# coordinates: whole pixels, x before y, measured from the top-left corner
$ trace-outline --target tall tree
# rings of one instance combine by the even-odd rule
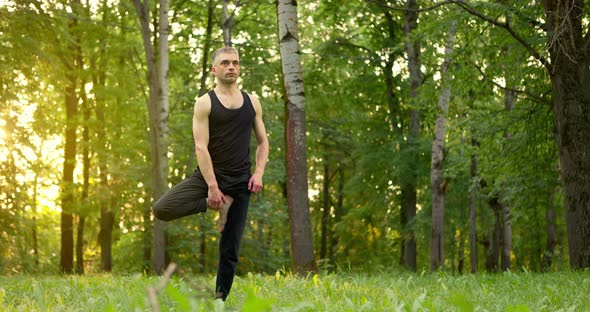
[[[78,223],[76,239],[76,266],[75,270],[76,274],[84,274],[84,236],[86,221],[86,213],[85,205],[87,205],[89,199],[90,179],[90,131],[89,126],[91,111],[91,109],[85,89],[86,79],[84,76],[81,80],[80,99],[82,107],[83,120],[82,133],[82,161],[83,181],[81,199],[82,204],[80,207],[78,213]],[[78,55],[78,72],[82,73],[84,70],[84,65],[81,52]]]
[[[291,233],[291,247],[294,271],[301,274],[317,271],[314,254],[308,196],[307,168],[305,118],[305,100],[303,79],[299,45],[297,5],[295,1],[289,0],[278,0],[277,8],[280,51],[285,90],[286,122],[285,132],[286,140],[287,186],[287,196]]]
[[[406,51],[408,64],[410,83],[410,120],[408,132],[408,140],[404,147],[408,152],[408,173],[401,185],[401,222],[402,228],[407,234],[402,237],[402,254],[405,265],[413,270],[416,270],[416,259],[417,255],[415,234],[412,228],[416,214],[417,192],[417,161],[419,151],[417,147],[419,138],[420,122],[419,89],[422,83],[423,77],[421,69],[421,48],[419,39],[415,32],[417,27],[418,15],[418,6],[416,0],[408,0],[406,3],[406,10],[404,22],[404,30],[406,38]]]
[[[590,31],[582,32],[585,27],[585,0],[544,0],[544,4],[547,24],[548,44],[551,61],[551,65],[545,63],[551,77],[553,97],[553,109],[557,134],[557,143],[559,148],[562,180],[564,184],[567,232],[571,267],[575,269],[590,267],[590,147],[590,122],[590,53]]]
[[[507,271],[510,269],[510,265],[512,249],[512,235],[511,208],[509,204],[503,201],[501,205],[502,227],[502,240],[500,266],[502,271]],[[512,112],[516,99],[516,95],[513,88],[514,88],[512,84],[508,84],[506,89],[504,92],[504,108],[506,112]],[[503,135],[506,141],[510,141],[511,134],[508,132]],[[508,70],[506,70],[506,82],[512,81],[508,74]],[[504,147],[502,153],[507,157],[507,152]]]
[[[77,63],[79,59],[76,55],[80,53],[79,47],[80,43],[79,38],[76,33],[79,22],[76,16],[69,21],[68,29],[74,40],[70,41],[68,52],[62,58],[66,71],[65,99],[66,113],[66,122],[64,152],[64,158],[61,199],[62,204],[61,219],[61,242],[60,265],[61,271],[65,273],[73,273],[74,267],[73,210],[75,199],[74,172],[76,164],[76,133],[77,129],[78,97],[76,93],[77,87]],[[72,10],[77,13],[81,4],[79,0],[75,0],[72,4]]]
[[[522,36],[510,21],[491,18],[463,0],[451,0],[456,4],[473,15],[491,24],[504,29],[528,51],[545,69],[551,79],[552,89],[552,105],[557,144],[559,152],[561,179],[563,183],[570,265],[573,269],[590,268],[590,205],[590,145],[586,143],[590,141],[590,102],[590,32],[584,28],[586,13],[585,0],[543,0],[546,37],[549,59]],[[537,23],[528,22],[528,27],[536,27]]]
[[[97,41],[98,51],[96,56],[91,58],[90,63],[90,67],[92,74],[92,78],[95,107],[96,123],[97,155],[99,175],[99,187],[102,197],[98,200],[100,213],[99,224],[98,242],[100,247],[101,270],[109,273],[112,269],[112,235],[114,224],[114,213],[111,207],[111,194],[109,190],[108,171],[108,158],[107,121],[105,116],[106,102],[106,90],[107,58],[107,42],[105,36],[101,36]],[[109,9],[104,1],[102,7],[102,22],[103,31],[107,32],[107,21]],[[121,27],[122,34],[121,36],[124,41],[124,32],[125,28]],[[125,18],[122,14],[120,18],[122,24]]]
[[[159,17],[159,28],[152,33],[150,29],[149,5],[147,0],[134,0],[133,2],[139,17],[148,70],[147,78],[149,87],[148,110],[149,114],[150,144],[150,154],[152,166],[151,174],[152,178],[152,196],[155,203],[167,190],[168,163],[167,147],[168,125],[168,88],[167,84],[168,74],[168,36],[169,32],[168,19],[169,2],[165,0],[160,0]],[[154,223],[154,241],[153,260],[155,273],[162,273],[166,262],[165,251],[165,222],[155,218]],[[159,32],[158,50],[159,54],[157,59],[151,39]]]
[[[471,273],[476,273],[478,268],[477,227],[477,194],[478,184],[476,180],[477,178],[477,155],[475,152],[475,148],[477,145],[477,141],[475,138],[471,138],[471,143],[473,150],[471,157],[470,168],[471,185],[470,198],[470,213],[469,217],[470,231],[470,251]]]
[[[440,268],[444,265],[444,239],[445,241],[444,231],[445,195],[448,181],[444,180],[443,173],[444,149],[446,134],[446,125],[451,94],[449,68],[451,64],[455,41],[456,21],[452,21],[448,31],[448,36],[445,48],[445,57],[441,71],[441,92],[438,102],[438,112],[436,122],[434,138],[432,146],[431,173],[432,199],[432,218],[430,244],[430,266],[431,270],[436,270]]]

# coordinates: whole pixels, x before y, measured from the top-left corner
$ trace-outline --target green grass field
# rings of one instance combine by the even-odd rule
[[[482,274],[457,276],[443,273],[412,274],[408,273],[385,273],[377,275],[348,274],[316,275],[305,279],[278,273],[274,276],[250,274],[236,278],[232,292],[224,307],[214,304],[212,300],[214,276],[174,276],[158,296],[158,303],[161,311],[370,311],[590,311],[590,271],[539,274],[535,273],[504,273],[492,275]],[[152,307],[146,291],[146,287],[158,285],[159,277],[137,275],[31,276],[0,277],[0,311],[151,311]]]

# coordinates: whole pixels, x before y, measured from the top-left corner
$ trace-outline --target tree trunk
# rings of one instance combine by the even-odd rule
[[[85,90],[86,80],[84,77],[81,82],[80,94],[83,113],[82,149],[83,171],[83,181],[81,202],[83,204],[78,212],[79,217],[78,222],[76,248],[76,266],[75,270],[76,274],[84,274],[84,232],[85,228],[86,214],[90,184],[90,130],[88,125],[90,121],[91,110]],[[78,55],[78,71],[82,72],[84,68],[80,52]]]
[[[490,199],[488,203],[494,214],[495,222],[494,227],[490,230],[489,235],[488,244],[486,252],[486,270],[489,272],[498,272],[498,262],[500,253],[502,230],[501,220],[501,216],[502,208],[499,202],[497,197],[493,197],[495,198]]]
[[[304,275],[309,272],[317,272],[314,254],[308,196],[305,119],[305,103],[303,79],[298,38],[297,3],[291,0],[279,0],[277,4],[280,52],[286,95],[285,99],[287,115],[285,131],[286,139],[287,185],[288,205],[291,233],[291,247],[294,271]]]
[[[502,240],[501,255],[501,259],[500,263],[502,271],[506,271],[510,270],[510,266],[512,246],[512,229],[510,217],[510,206],[506,204],[501,204],[502,214]]]
[[[324,172],[322,194],[323,198],[322,205],[321,234],[320,255],[320,259],[325,260],[327,256],[327,252],[328,248],[327,244],[328,242],[328,238],[330,235],[329,231],[330,209],[330,199],[329,188],[330,184],[329,161],[328,156],[324,154]]]
[[[37,219],[37,214],[38,212],[37,208],[38,186],[39,175],[36,171],[35,176],[33,189],[32,214],[32,222],[31,226],[32,234],[33,254],[34,254],[35,269],[39,269],[39,253],[38,242]]]
[[[419,156],[419,151],[417,147],[419,138],[420,122],[420,114],[418,102],[419,90],[422,83],[422,77],[420,55],[420,43],[413,33],[417,27],[418,13],[416,0],[409,0],[405,3],[407,9],[404,22],[404,31],[406,38],[406,49],[410,79],[410,96],[411,98],[410,121],[407,144],[403,147],[409,149],[408,158],[408,174],[405,176],[401,186],[401,225],[403,233],[402,238],[402,253],[405,266],[413,271],[417,269],[417,264],[416,260],[417,254],[416,240],[413,228],[413,220],[416,215],[417,189],[417,163]]]
[[[478,261],[477,234],[477,221],[476,217],[477,211],[477,191],[478,183],[476,182],[477,176],[477,156],[474,151],[471,156],[471,160],[470,173],[472,183],[471,187],[470,210],[470,251],[471,269],[471,273],[477,273]],[[472,143],[473,149],[475,152],[475,147],[478,145],[476,140],[472,137]]]
[[[585,13],[583,0],[543,0],[546,15],[549,53],[551,60],[551,65],[548,69],[551,75],[554,119],[558,147],[560,155],[560,166],[561,178],[563,183],[570,265],[574,269],[590,268],[590,143],[590,95],[590,34],[583,35]]]
[[[463,232],[461,229],[458,236],[459,240],[458,253],[458,274],[463,274],[465,258],[465,240],[463,236]]]
[[[105,90],[105,67],[102,65],[98,68],[94,66],[96,74],[93,75],[93,84],[95,87],[95,97],[97,125],[97,142],[99,147],[97,150],[100,186],[102,196],[99,201],[100,213],[100,228],[98,236],[98,240],[101,251],[101,270],[109,273],[112,269],[112,234],[114,223],[114,213],[110,207],[111,199],[108,182],[108,164],[106,130],[104,88]],[[102,53],[102,63],[104,63],[104,53]]]
[[[106,133],[105,103],[106,63],[105,42],[101,39],[99,53],[98,57],[101,61],[97,64],[95,59],[91,59],[91,64],[94,96],[95,100],[95,112],[97,121],[96,136],[98,149],[96,149],[99,173],[99,188],[102,195],[98,201],[99,205],[100,213],[98,241],[100,247],[101,269],[104,273],[112,271],[112,234],[114,223],[114,213],[110,207],[111,199],[108,182],[108,147]],[[102,23],[106,28],[106,2],[103,6],[103,18]]]
[[[224,46],[232,47],[232,41],[231,36],[234,25],[234,11],[229,16],[229,8],[230,0],[223,0],[222,21],[222,26]],[[238,7],[240,1],[236,0],[235,6]]]
[[[211,41],[213,25],[213,19],[215,4],[213,0],[208,0],[208,10],[206,31],[205,36],[205,40],[203,49],[202,70],[200,81],[199,96],[204,95],[207,91],[207,87],[206,82],[209,75],[209,68],[212,64],[208,66],[209,58],[209,52],[211,48]]]
[[[510,265],[512,248],[512,229],[510,217],[510,206],[506,203],[501,203],[502,223],[502,235],[501,258],[500,264],[502,271],[507,271],[510,269]],[[513,110],[514,104],[517,98],[517,95],[514,91],[510,90],[513,86],[509,81],[511,81],[509,72],[511,71],[507,68],[505,71],[506,76],[505,79],[508,88],[504,92],[504,108],[506,112],[510,112]],[[507,142],[505,144],[511,139],[511,133],[505,133],[504,137]],[[506,148],[502,147],[502,153],[506,154]]]
[[[168,72],[168,36],[169,32],[168,21],[168,0],[160,0],[159,42],[159,58],[157,63],[151,39],[151,33],[149,25],[149,9],[146,2],[142,3],[137,0],[133,0],[134,4],[139,17],[142,37],[146,54],[146,60],[148,71],[149,92],[148,109],[150,117],[150,154],[152,165],[151,173],[153,201],[157,201],[167,190],[167,178],[168,164],[167,147],[168,123],[168,88],[167,84]],[[153,255],[154,270],[158,274],[162,273],[166,263],[165,250],[165,222],[154,218]]]
[[[435,136],[432,147],[431,173],[432,195],[432,214],[431,237],[430,245],[431,249],[430,254],[430,267],[432,271],[442,268],[444,264],[444,216],[445,204],[446,182],[443,176],[444,144],[446,133],[446,122],[451,94],[451,88],[447,84],[447,74],[452,58],[453,48],[455,40],[456,22],[453,22],[449,28],[448,39],[445,49],[445,58],[441,72],[441,77],[442,92],[439,97],[438,106],[438,114],[435,129]]]
[[[169,0],[160,0],[159,36],[158,79],[159,100],[154,108],[157,108],[152,113],[155,115],[153,120],[156,131],[154,144],[157,148],[156,158],[158,171],[157,170],[158,182],[158,191],[157,198],[164,194],[168,188],[167,184],[168,170],[168,148],[167,144],[168,130],[169,106],[169,90],[168,83],[169,61],[169,44],[168,40],[169,32],[169,22],[168,18],[169,6]],[[165,248],[166,249],[165,222],[155,218],[154,232],[154,266],[157,272],[162,273],[167,264]]]
[[[338,246],[338,236],[335,230],[335,226],[340,222],[343,212],[344,186],[344,168],[339,165],[337,170],[338,174],[337,199],[336,204],[334,208],[334,217],[331,241],[329,252],[330,265],[331,264],[333,268],[336,265],[335,256]]]
[[[74,183],[74,174],[76,159],[77,98],[76,93],[76,77],[74,65],[70,63],[67,78],[65,93],[66,121],[63,170],[61,194],[62,211],[61,212],[61,241],[60,268],[63,273],[73,273],[73,255],[74,251],[73,234],[73,218],[74,194],[75,190]],[[74,19],[72,23],[76,23]]]
[[[556,215],[553,202],[554,202],[555,190],[551,190],[546,208],[546,228],[547,236],[546,245],[546,249],[543,255],[543,258],[541,266],[542,271],[546,272],[551,270],[552,262],[553,257],[555,252],[555,247],[557,243],[557,238],[555,222],[556,222]]]

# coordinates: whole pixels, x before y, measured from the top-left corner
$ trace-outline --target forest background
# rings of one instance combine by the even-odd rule
[[[214,213],[158,224],[150,213],[155,197],[154,157],[165,157],[165,188],[180,182],[197,167],[191,128],[194,98],[214,85],[209,73],[211,51],[225,44],[235,46],[241,53],[240,87],[261,97],[271,149],[263,192],[252,197],[238,272],[274,272],[294,266],[289,210],[310,210],[312,256],[321,270],[378,271],[405,267],[412,271],[443,269],[457,273],[502,270],[550,271],[590,266],[588,154],[588,35],[582,32],[589,27],[584,1],[298,1],[298,33],[290,35],[298,40],[304,86],[306,147],[300,154],[306,160],[306,203],[294,208],[290,200],[286,160],[291,151],[276,4],[273,1],[171,1],[168,12],[159,1],[2,1],[0,6],[0,273],[158,271],[157,255],[178,263],[184,272],[215,272],[218,234],[214,226]],[[164,153],[154,154],[152,66],[168,56],[166,121]],[[584,76],[569,94],[556,87],[560,70]],[[562,122],[575,114],[582,121],[568,128]]]

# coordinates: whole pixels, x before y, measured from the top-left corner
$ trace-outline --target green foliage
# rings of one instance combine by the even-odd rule
[[[448,181],[446,200],[446,269],[457,270],[461,251],[468,259],[467,242],[470,191],[477,190],[478,241],[485,241],[495,220],[487,201],[495,196],[512,208],[514,268],[538,271],[546,243],[545,214],[547,207],[555,208],[558,241],[553,270],[567,268],[564,214],[553,131],[549,77],[508,32],[485,23],[450,5],[420,12],[417,28],[408,38],[404,32],[404,12],[400,1],[310,1],[300,2],[300,41],[305,85],[310,202],[315,247],[318,255],[323,237],[327,241],[328,259],[319,259],[327,270],[342,268],[375,272],[398,264],[401,239],[408,229],[400,226],[401,185],[415,172],[417,176],[417,216],[408,227],[413,227],[418,244],[418,268],[428,268],[431,198],[429,169],[431,144],[441,80],[438,76],[449,22],[459,20],[453,64],[446,81],[452,90],[445,148],[444,176]],[[89,198],[81,200],[81,164],[76,172],[76,213],[87,217],[85,253],[90,272],[99,270],[99,207],[110,207],[115,213],[113,268],[116,273],[139,272],[145,267],[145,242],[150,240],[151,220],[144,215],[152,203],[146,100],[147,90],[142,42],[132,5],[125,2],[83,2],[75,11],[62,1],[18,1],[0,7],[0,140],[0,245],[9,246],[0,251],[0,272],[53,272],[58,264],[59,234],[58,199],[64,126],[63,89],[74,52],[68,47],[77,40],[84,65],[78,76],[77,92],[87,91],[93,113],[85,124],[90,130],[91,170]],[[234,44],[241,52],[242,75],[239,86],[261,98],[271,151],[264,178],[265,190],[252,198],[237,271],[272,273],[291,264],[286,191],[283,89],[276,33],[276,9],[272,1],[246,1],[235,11]],[[211,41],[205,42],[206,11],[204,2],[198,6],[189,1],[171,4],[170,84],[169,182],[172,186],[194,172],[196,164],[191,127],[194,99],[198,94],[205,43],[215,49],[221,44],[221,2],[216,0]],[[215,272],[219,236],[213,226],[214,213],[171,222],[168,226],[168,254],[188,272]],[[542,25],[542,6],[531,1],[509,2],[469,1],[480,12],[509,22],[513,29],[536,50],[544,51],[546,40]],[[405,43],[410,39],[420,42],[423,79],[417,99],[411,99]],[[478,301],[461,291],[446,294],[444,306],[466,311]],[[408,144],[409,111],[415,108],[421,111],[421,133],[416,143]],[[255,307],[275,306],[282,300],[253,290],[245,301]],[[434,306],[431,294],[420,293],[403,302],[403,310]],[[352,294],[331,302],[344,309],[364,307],[361,299]],[[519,90],[512,112],[504,109],[505,87]],[[289,305],[294,311],[318,307],[302,297],[301,306]],[[472,154],[478,159],[478,173],[472,178],[469,172]],[[105,125],[101,125],[95,112],[101,102],[105,108]],[[32,228],[38,229],[39,255],[34,256]],[[390,63],[393,100],[389,97],[385,76]],[[107,185],[101,184],[101,165],[106,165]],[[97,139],[99,129],[105,129],[105,143]],[[518,301],[502,308],[520,310]],[[183,288],[168,294],[178,300]],[[324,181],[328,183],[328,194],[323,193]],[[480,260],[486,254],[480,243]],[[207,78],[207,87],[213,86],[211,77]],[[325,209],[329,210],[327,221],[323,219]]]
[[[223,307],[213,304],[213,276],[193,276],[173,277],[157,297],[160,310],[189,311],[237,310],[242,311],[476,311],[480,310],[503,311],[574,311],[583,310],[590,305],[587,294],[590,290],[590,272],[567,272],[543,274],[525,273],[507,273],[496,275],[485,274],[458,276],[439,274],[380,273],[375,275],[342,274],[317,275],[301,278],[279,271],[274,275],[249,274],[237,278],[231,294]],[[26,276],[0,277],[0,308],[4,311],[121,311],[151,310],[145,287],[157,285],[158,278],[139,275],[107,275],[83,276]]]

